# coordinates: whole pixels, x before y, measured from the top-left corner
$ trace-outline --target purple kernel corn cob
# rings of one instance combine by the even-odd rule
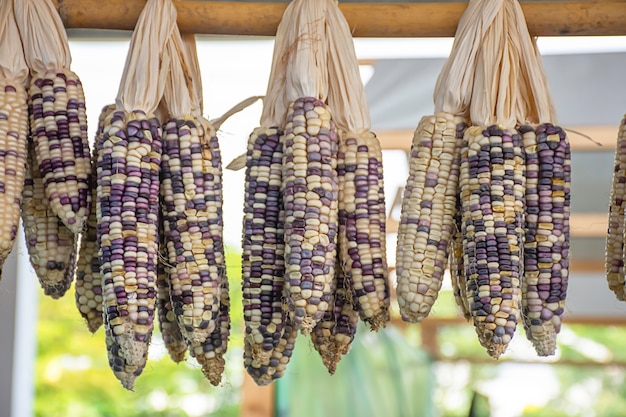
[[[32,77],[29,92],[30,129],[35,148],[35,156],[50,204],[52,210],[73,233],[81,233],[89,214],[92,196],[90,188],[91,162],[87,132],[87,124],[84,95],[81,83],[76,74],[68,69],[58,69],[36,74]]]
[[[203,125],[200,119],[170,119],[163,127],[164,150],[161,168],[161,189],[163,218],[172,303],[181,331],[187,340],[202,343],[215,330],[219,311],[219,284],[225,268],[223,254],[222,227],[221,164],[217,142],[209,143],[215,133],[208,123]]]
[[[311,333],[311,340],[314,347],[320,355],[324,364],[331,375],[335,373],[337,366],[343,355],[348,353],[356,333],[359,319],[359,312],[355,309],[349,301],[349,282],[345,274],[340,265],[337,265],[335,271],[336,275],[335,282],[336,289],[333,302],[333,308],[328,310],[323,318],[316,326]]]
[[[19,226],[20,214],[20,208],[22,201],[22,194],[26,172],[28,133],[28,117],[27,94],[21,83],[2,79],[0,83],[0,205],[3,209],[0,218],[0,268],[12,250]]]
[[[520,316],[521,296],[522,249],[524,241],[524,211],[525,169],[524,152],[520,135],[513,131],[491,126],[487,128],[471,127],[466,130],[463,142],[460,173],[461,199],[463,206],[462,231],[464,236],[463,249],[467,296],[470,310],[479,340],[490,356],[497,358],[505,351],[514,334]]]
[[[28,158],[23,190],[21,213],[24,228],[26,244],[30,262],[34,269],[40,284],[45,294],[55,299],[60,298],[70,288],[76,265],[76,236],[60,220],[52,211],[44,191],[44,184],[34,161],[32,145],[29,144]]]
[[[548,124],[541,124],[534,129],[530,126],[522,126],[518,129],[523,136],[526,155],[526,211],[524,257],[524,278],[522,282],[522,317],[526,334],[540,356],[554,355],[556,348],[556,337],[560,330],[563,317],[569,272],[569,223],[570,201],[570,149],[566,133],[559,127]]]
[[[100,263],[98,254],[97,235],[97,217],[96,212],[97,190],[97,150],[102,137],[106,117],[115,110],[115,104],[104,106],[99,117],[94,149],[92,153],[92,171],[91,182],[92,202],[85,229],[81,236],[76,272],[75,287],[75,301],[77,308],[84,319],[90,332],[95,333],[103,323],[103,314],[102,281],[100,271]]]
[[[386,254],[386,214],[384,196],[384,184],[382,166],[382,152],[376,136],[370,132],[358,135],[349,133],[340,138],[337,169],[339,184],[339,257],[348,283],[346,295],[362,319],[368,323],[373,331],[377,331],[380,327],[384,327],[389,320],[390,295]],[[383,198],[379,195],[383,189]]]
[[[220,296],[219,315],[217,319],[217,325],[211,334],[202,343],[192,342],[189,343],[189,350],[191,354],[201,366],[204,375],[212,385],[217,386],[220,384],[225,366],[224,356],[227,350],[230,333],[230,318],[229,311],[230,307],[229,288],[229,283],[227,277],[223,276],[220,286]]]
[[[165,235],[163,227],[163,222],[159,220],[159,261],[157,267],[157,310],[159,327],[164,344],[170,357],[174,362],[178,363],[184,360],[187,349],[187,344],[180,330],[172,305],[170,293],[171,284],[168,272],[166,249],[164,241]]]
[[[283,308],[283,298],[285,267],[284,260],[284,214],[281,191],[283,150],[280,138],[283,132],[276,128],[259,128],[249,137],[246,164],[243,231],[242,242],[242,287],[246,345],[255,361],[264,362],[268,360],[272,351],[279,344],[286,312]]]
[[[458,183],[458,172],[453,163],[457,155],[460,141],[457,137],[457,126],[464,126],[463,120],[448,113],[441,113],[422,118],[416,130],[412,145],[409,166],[409,174],[404,191],[398,235],[396,259],[397,291],[398,302],[403,320],[416,323],[427,317],[438,295],[448,260],[448,253],[456,203]]]
[[[610,290],[613,291],[618,300],[626,301],[624,263],[624,212],[626,205],[626,114],[621,121],[616,145],[613,175],[609,206],[609,212],[608,229],[606,241],[605,260],[606,277]]]
[[[314,98],[306,97],[295,100],[289,108],[283,143],[284,147],[282,189],[285,212],[285,293],[292,321],[303,334],[308,334],[329,308],[334,289],[332,287],[335,267],[338,218],[337,135],[329,110],[323,102]]]
[[[249,349],[244,350],[244,365],[248,373],[258,386],[263,386],[268,385],[283,376],[292,355],[296,339],[298,332],[298,328],[290,320],[286,314],[285,322],[283,326],[283,333],[277,346],[272,350],[271,355],[266,362],[260,363],[253,359],[248,353]]]
[[[102,141],[98,150],[97,224],[104,304],[104,321],[109,362],[114,373],[125,388],[132,389],[136,378],[142,371],[146,363],[148,348],[153,328],[156,288],[158,253],[159,176],[162,146],[160,125],[157,119],[140,111],[114,111],[106,120]]]

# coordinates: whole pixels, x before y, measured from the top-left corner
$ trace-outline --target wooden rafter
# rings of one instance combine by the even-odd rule
[[[452,2],[420,1],[401,3],[344,3],[340,5],[353,31],[355,37],[446,37],[454,35],[458,21],[468,2]],[[531,34],[539,36],[592,35],[626,35],[626,0],[547,1],[522,3]],[[181,31],[189,33],[209,34],[274,36],[287,2],[249,2],[195,1],[177,0],[176,4]],[[56,0],[66,28],[114,29],[132,30],[146,0]]]

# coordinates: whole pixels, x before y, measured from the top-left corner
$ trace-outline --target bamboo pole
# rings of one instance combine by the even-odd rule
[[[466,6],[467,2],[441,2],[431,1],[410,3],[340,3],[340,7],[345,15],[356,37],[446,37],[453,36],[460,17]],[[526,16],[530,32],[538,36],[588,35],[626,35],[626,0],[554,1],[522,2],[522,7]],[[180,30],[187,33],[208,34],[273,36],[287,2],[238,2],[177,0],[176,4]],[[56,0],[65,28],[111,29],[132,30],[146,0]]]

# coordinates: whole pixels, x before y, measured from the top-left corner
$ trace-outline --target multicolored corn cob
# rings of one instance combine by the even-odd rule
[[[283,132],[276,128],[257,128],[249,138],[246,163],[243,232],[242,241],[242,284],[244,317],[247,345],[254,360],[262,363],[268,360],[272,350],[279,344],[286,312],[283,308],[283,295],[285,270],[284,261],[284,214],[281,191],[283,150],[280,138]]]
[[[81,315],[85,320],[90,332],[95,333],[103,323],[103,316],[102,281],[100,271],[100,262],[98,254],[97,235],[97,217],[96,212],[97,190],[97,150],[101,141],[106,117],[115,110],[115,104],[104,106],[99,117],[95,138],[95,145],[92,154],[92,171],[91,182],[92,202],[89,216],[86,223],[85,230],[81,236],[76,272],[75,287],[75,299],[76,305]]]
[[[29,144],[28,158],[22,195],[22,201],[21,214],[24,228],[26,244],[29,255],[30,262],[43,289],[45,294],[55,299],[61,298],[70,287],[75,273],[77,245],[76,236],[60,220],[52,211],[44,191],[44,183],[40,176],[34,160],[32,145]]]
[[[219,292],[220,280],[225,268],[223,256],[222,233],[221,162],[219,158],[219,147],[215,151],[209,142],[215,132],[207,122],[203,124],[199,119],[191,118],[171,119],[163,126],[164,150],[161,166],[161,184],[160,188],[169,276],[171,284],[172,305],[182,333],[190,341],[201,343],[211,334],[216,327],[219,310]]]
[[[527,211],[525,225],[524,264],[524,274],[522,282],[522,317],[526,334],[540,356],[554,355],[556,348],[556,336],[560,330],[564,310],[569,270],[570,150],[566,134],[562,129],[551,124],[541,124],[536,129],[531,126],[522,126],[518,129],[523,136],[526,158],[526,201]]]
[[[403,320],[416,323],[427,317],[438,295],[448,260],[449,243],[453,224],[456,203],[458,183],[458,168],[453,165],[458,154],[459,142],[459,132],[463,132],[465,125],[464,120],[447,113],[441,113],[422,118],[416,130],[411,149],[409,173],[404,192],[398,236],[396,259],[398,303]]]
[[[152,332],[155,306],[158,254],[159,174],[162,147],[160,123],[157,119],[139,110],[130,112],[118,110],[107,117],[98,153],[97,174],[97,221],[104,303],[104,321],[110,366],[125,388],[132,389],[136,378],[144,368]]]
[[[609,287],[615,294],[618,300],[622,301],[626,300],[624,262],[624,212],[626,205],[626,114],[621,120],[616,147],[609,210],[608,231],[606,241],[605,261],[606,277]]]
[[[73,233],[81,233],[90,211],[92,194],[90,189],[91,161],[88,137],[84,95],[81,83],[77,75],[68,69],[58,69],[36,74],[32,77],[29,92],[30,129],[34,144],[36,159],[51,209]]]
[[[336,275],[335,280],[335,285],[336,289],[333,302],[333,308],[326,312],[325,316],[316,326],[311,333],[311,340],[314,347],[320,355],[324,364],[331,375],[335,373],[337,366],[343,355],[347,354],[354,339],[357,329],[359,318],[359,312],[355,310],[349,300],[349,282],[338,261],[335,271]]]
[[[384,196],[381,200],[380,191],[384,189],[382,170],[382,152],[376,136],[370,132],[360,134],[347,134],[339,140],[338,162],[337,167],[339,191],[339,257],[348,283],[345,291],[349,301],[359,313],[361,319],[369,323],[371,329],[377,331],[380,327],[384,327],[389,320],[390,295],[386,254],[386,214]]]
[[[308,334],[329,308],[333,292],[333,281],[336,256],[336,244],[338,224],[338,179],[336,170],[338,145],[337,134],[329,110],[322,101],[309,97],[297,99],[290,105],[287,118],[287,124],[283,141],[284,147],[282,185],[285,213],[285,292],[291,319],[303,334]]]
[[[217,319],[217,325],[211,334],[202,343],[190,342],[188,346],[191,356],[193,356],[201,366],[204,375],[212,385],[217,386],[220,384],[225,366],[224,356],[227,350],[230,333],[230,318],[229,311],[230,307],[229,288],[228,278],[223,275],[220,287],[220,296],[219,315]]]
[[[187,344],[180,330],[172,305],[170,293],[171,284],[167,270],[169,269],[165,244],[165,236],[162,219],[159,222],[159,261],[157,267],[157,310],[159,327],[162,337],[165,346],[171,359],[177,363],[184,360],[187,349]]]
[[[252,359],[249,348],[244,347],[244,365],[248,373],[258,386],[263,386],[267,385],[283,376],[287,366],[292,356],[298,331],[298,329],[287,316],[283,327],[283,332],[278,344],[272,351],[271,355],[267,361],[262,363]]]
[[[516,131],[491,126],[487,128],[471,127],[466,130],[462,146],[460,175],[461,199],[463,206],[462,231],[464,237],[463,250],[468,303],[480,343],[486,348],[490,356],[497,358],[505,351],[514,334],[521,308],[521,295],[522,249],[524,241],[524,217],[525,163],[521,137]]]
[[[19,225],[20,213],[20,207],[22,200],[22,193],[26,171],[28,124],[27,94],[22,84],[16,81],[1,79],[0,84],[0,207],[4,207],[0,216],[0,269],[13,247]]]

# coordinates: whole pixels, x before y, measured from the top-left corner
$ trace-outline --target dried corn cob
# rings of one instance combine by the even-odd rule
[[[328,309],[333,291],[332,286],[336,256],[337,218],[338,214],[337,137],[330,112],[322,101],[307,97],[298,99],[290,105],[283,142],[284,148],[282,189],[285,211],[285,292],[291,317],[294,325],[307,335]]]
[[[219,158],[216,162],[208,139],[215,134],[208,123],[202,124],[198,118],[170,119],[164,126],[164,152],[161,167],[161,188],[163,219],[171,288],[172,305],[182,333],[190,341],[201,343],[214,331],[219,311],[219,284],[224,267],[221,231],[221,169],[218,173],[212,164],[220,164]]]
[[[34,143],[36,159],[45,188],[45,192],[52,210],[73,233],[81,233],[90,211],[91,197],[90,182],[91,168],[84,95],[81,82],[70,69],[58,69],[35,74],[32,78],[29,93],[30,128]]]
[[[230,320],[229,311],[230,307],[229,288],[229,283],[227,278],[224,274],[220,286],[220,296],[219,315],[217,319],[217,325],[213,331],[204,342],[199,343],[195,342],[189,342],[189,348],[190,354],[194,357],[201,366],[204,375],[212,385],[217,386],[220,384],[224,370],[225,364],[224,356],[227,350],[230,333]]]
[[[169,267],[167,257],[164,239],[165,235],[163,227],[163,222],[159,220],[159,261],[157,267],[157,309],[159,326],[164,344],[172,360],[177,363],[184,360],[187,349],[187,344],[180,330],[172,305],[170,293],[171,284],[168,272]]]
[[[316,326],[311,333],[311,340],[313,345],[320,355],[324,364],[331,375],[335,373],[337,366],[343,355],[347,354],[354,339],[357,329],[359,318],[359,312],[355,310],[349,300],[349,282],[338,262],[335,269],[335,283],[336,289],[333,299],[333,308],[328,310],[321,321]]]
[[[569,172],[569,145],[566,134],[561,128],[548,124],[543,124],[534,129],[530,126],[522,126],[518,129],[523,135],[526,157],[527,182],[526,189],[527,213],[525,227],[524,278],[522,282],[522,315],[526,334],[540,356],[554,355],[556,347],[556,335],[559,333],[564,312],[569,266]]]
[[[626,300],[626,294],[624,288],[625,284],[624,261],[624,210],[626,206],[626,114],[621,121],[617,141],[610,199],[608,230],[606,241],[605,261],[606,277],[609,287],[615,294],[618,300],[622,301]]]
[[[100,252],[104,305],[104,321],[110,365],[116,376],[127,389],[133,389],[135,378],[141,373],[146,362],[148,348],[153,328],[158,256],[159,169],[161,157],[161,134],[159,121],[141,111],[115,111],[107,118],[100,147],[98,151],[98,182],[97,195],[98,241]]]
[[[92,153],[92,170],[91,183],[92,203],[89,216],[86,223],[85,230],[81,236],[76,272],[75,289],[75,299],[76,305],[81,315],[85,320],[91,333],[95,333],[103,323],[102,296],[102,283],[100,271],[100,263],[98,255],[96,202],[97,198],[97,151],[102,135],[106,118],[115,108],[114,103],[103,107],[99,117],[94,149]]]
[[[479,340],[493,358],[497,358],[504,352],[514,333],[520,315],[521,301],[520,281],[524,218],[525,165],[521,137],[514,131],[503,129],[496,126],[491,126],[485,129],[481,127],[471,127],[466,130],[463,142],[460,173],[461,199],[463,207],[462,231],[464,236],[463,249],[468,302]]]
[[[22,196],[22,203],[21,212],[24,228],[26,244],[31,264],[46,295],[56,299],[62,297],[70,287],[75,268],[76,256],[76,237],[59,219],[50,209],[49,202],[44,193],[44,184],[36,167],[32,147],[29,143],[28,160]]]
[[[339,193],[339,256],[345,272],[345,277],[349,282],[346,295],[363,320],[369,323],[372,330],[377,330],[389,321],[389,293],[388,272],[386,256],[386,239],[385,226],[386,214],[384,198],[381,199],[380,192],[384,188],[382,172],[382,153],[377,139],[372,132],[360,134],[346,134],[339,142],[338,160],[337,166]]]
[[[248,373],[259,386],[264,386],[283,376],[292,355],[296,339],[298,333],[298,329],[287,316],[283,327],[283,333],[277,346],[272,350],[271,355],[266,362],[260,363],[255,360],[249,355],[250,349],[246,347],[244,349],[244,365]]]
[[[12,249],[19,225],[20,211],[26,168],[28,124],[27,95],[22,84],[16,81],[0,80],[0,207],[3,207],[0,223],[0,268]]]
[[[396,260],[397,278],[397,292],[401,315],[405,321],[418,322],[427,317],[438,295],[448,259],[448,244],[450,239],[455,209],[459,174],[451,175],[458,150],[457,125],[462,130],[465,126],[462,119],[447,113],[440,113],[422,118],[415,132],[411,151],[409,175],[404,192],[398,236]]]
[[[284,273],[284,212],[282,206],[281,186],[283,153],[280,138],[283,132],[276,128],[259,128],[253,132],[249,139],[247,152],[242,245],[242,283],[244,316],[247,344],[250,348],[252,357],[255,361],[263,362],[269,359],[271,352],[279,343],[285,318],[283,306]]]

